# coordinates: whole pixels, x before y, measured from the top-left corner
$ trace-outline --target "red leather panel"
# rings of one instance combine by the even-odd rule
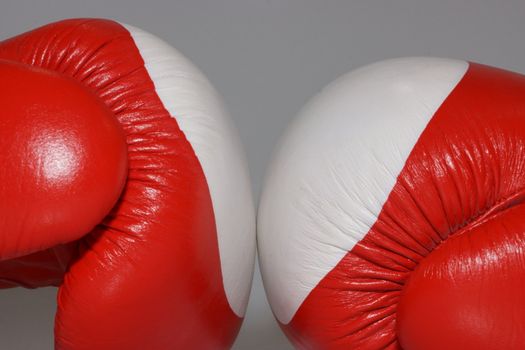
[[[103,219],[115,204],[124,185],[127,173],[127,158],[124,134],[111,112],[96,96],[82,87],[78,82],[55,73],[0,59],[0,74],[3,86],[0,101],[2,108],[2,126],[0,130],[0,162],[5,165],[0,175],[0,209],[2,213],[2,230],[0,238],[0,260],[24,255],[78,239],[91,230]]]
[[[463,233],[459,233],[450,238],[431,254],[423,260],[411,276],[403,291],[397,311],[397,332],[399,341],[405,350],[420,349],[431,350],[454,349],[481,349],[485,350],[522,349],[525,343],[525,304],[522,299],[525,288],[525,262],[523,248],[525,244],[525,205],[522,204],[492,216]]]

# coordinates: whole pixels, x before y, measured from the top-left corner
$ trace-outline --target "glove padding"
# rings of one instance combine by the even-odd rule
[[[214,91],[204,77],[183,57],[160,40],[135,28],[107,20],[77,19],[54,23],[0,43],[0,71],[9,84],[2,84],[4,110],[2,136],[3,182],[1,207],[9,215],[3,222],[0,250],[0,257],[6,259],[0,263],[1,287],[59,285],[55,333],[57,349],[119,349],[228,348],[233,342],[242,321],[251,282],[254,253],[253,215],[248,177],[237,139]]]
[[[340,79],[325,89],[304,111],[285,136],[270,169],[260,206],[258,240],[263,278],[273,310],[287,335],[298,348],[312,349],[402,349],[406,350],[479,349],[522,349],[525,342],[525,303],[520,295],[525,286],[525,175],[525,76],[468,62],[428,58],[409,58],[382,62],[358,70]]]

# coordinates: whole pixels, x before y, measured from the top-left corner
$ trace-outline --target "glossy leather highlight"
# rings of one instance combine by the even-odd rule
[[[0,208],[3,217],[0,244],[0,259],[4,260],[42,250],[78,239],[91,230],[108,214],[120,195],[127,176],[127,149],[123,132],[110,111],[96,96],[72,79],[63,77],[53,72],[10,61],[0,60],[0,74],[4,88],[0,96],[2,108],[2,127],[0,131],[0,159],[5,168],[1,171]]]

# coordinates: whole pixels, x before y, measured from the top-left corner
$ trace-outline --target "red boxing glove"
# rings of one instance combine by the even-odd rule
[[[286,334],[297,347],[306,349],[511,350],[523,349],[525,342],[525,305],[522,293],[525,285],[525,77],[515,73],[462,61],[428,58],[406,58],[377,63],[348,74],[332,84],[308,105],[286,134],[270,168],[259,211],[259,249],[264,283],[274,312]]]
[[[0,241],[0,288],[59,286],[55,333],[56,349],[170,349],[179,348],[214,349],[231,347],[240,326],[250,290],[255,245],[253,209],[248,175],[239,142],[220,100],[206,79],[190,62],[162,41],[138,29],[107,20],[75,19],[51,24],[0,43],[1,106],[0,153],[3,169],[0,173],[0,209],[3,213]]]

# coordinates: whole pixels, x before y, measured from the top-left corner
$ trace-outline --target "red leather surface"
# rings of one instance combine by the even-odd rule
[[[403,291],[397,311],[397,332],[399,341],[404,349],[442,350],[451,348],[458,349],[484,349],[488,350],[511,349],[522,349],[525,344],[525,305],[524,300],[525,280],[524,276],[525,264],[523,249],[525,245],[525,205],[521,204],[490,217],[486,222],[481,222],[466,232],[450,238],[424,260],[420,264],[411,276]]]
[[[281,327],[299,348],[324,349],[403,349],[407,350],[458,349],[522,349],[525,342],[525,314],[524,299],[519,297],[525,276],[524,263],[525,258],[523,202],[525,188],[525,76],[475,64],[471,64],[466,74],[436,113],[420,137],[409,157],[375,223],[367,234],[314,289],[303,303],[290,323]]]
[[[78,250],[78,241],[74,241],[63,245],[58,245],[48,249],[17,258],[0,261],[0,288],[8,288],[19,287],[34,288],[48,286],[60,286],[63,280],[64,275],[72,259],[76,258]]]
[[[98,226],[81,239],[66,246],[54,247],[47,251],[0,263],[0,273],[5,287],[14,285],[35,286],[60,283],[65,258],[72,255],[59,290],[55,332],[57,349],[171,349],[175,348],[216,349],[231,346],[242,321],[230,309],[223,289],[214,216],[206,179],[191,146],[156,94],[139,52],[127,30],[115,22],[100,20],[68,20],[49,25],[0,43],[0,58],[19,62],[52,71],[80,82],[85,89],[98,97],[111,111],[125,133],[129,168],[126,184],[117,204]],[[98,191],[97,184],[91,183],[81,190]],[[92,204],[83,202],[84,210]]]
[[[23,255],[77,239],[94,228],[107,214],[117,201],[125,182],[127,161],[126,146],[123,132],[110,111],[98,98],[75,81],[50,72],[36,69],[26,65],[0,60],[0,74],[3,86],[0,101],[2,108],[2,127],[0,131],[0,162],[5,165],[0,175],[0,198],[0,210],[2,214],[2,230],[0,238],[0,260]]]

